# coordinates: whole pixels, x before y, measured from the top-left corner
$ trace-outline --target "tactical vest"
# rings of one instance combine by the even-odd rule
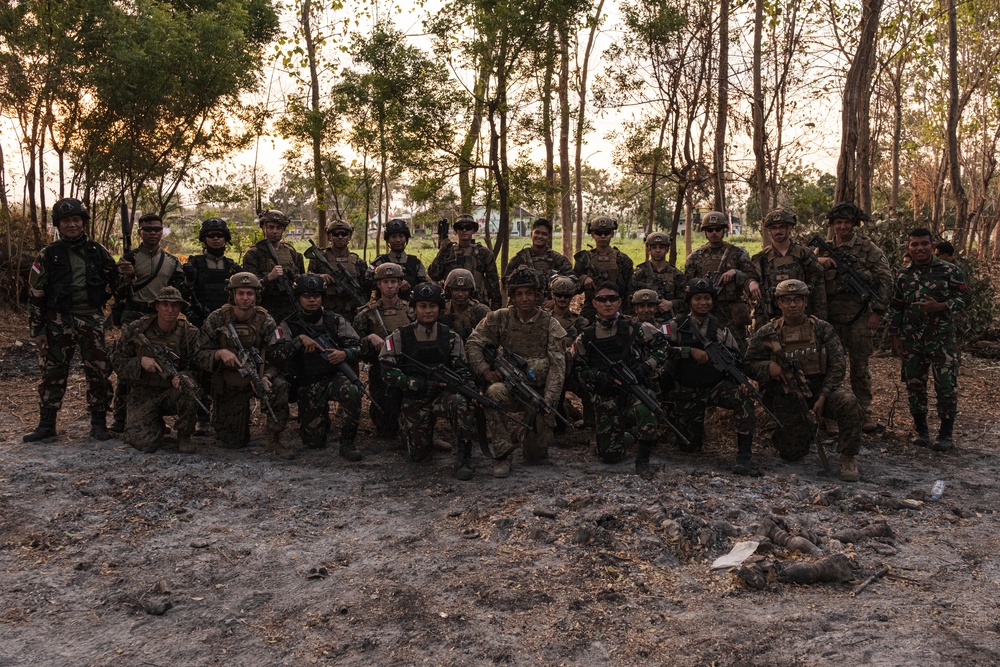
[[[136,332],[144,335],[156,348],[161,348],[165,345],[174,353],[179,356],[182,360],[177,362],[178,370],[185,370],[182,356],[181,343],[185,336],[188,327],[194,327],[185,319],[179,317],[174,331],[165,336],[159,333],[156,325],[156,315],[148,317],[145,325],[140,327]],[[144,370],[141,374],[137,384],[148,387],[161,388],[172,388],[172,380],[164,378],[159,373],[151,373]],[[147,356],[152,357],[153,353],[136,339],[134,344],[138,357]]]
[[[721,252],[717,252],[713,248],[710,252],[708,245],[702,254],[703,258],[702,267],[702,277],[713,274],[717,285],[718,276],[734,267],[731,255],[738,250],[729,244],[724,244]],[[719,302],[730,302],[740,299],[735,280],[731,280],[725,285],[718,288]]]
[[[453,260],[454,267],[469,270],[473,275],[477,293],[483,298],[488,298],[485,281],[484,268],[480,260],[480,255],[476,252],[477,244],[471,244],[468,249],[461,249],[456,243],[452,249],[454,261]]]
[[[451,346],[450,341],[451,330],[445,325],[437,322],[437,339],[432,341],[418,341],[415,334],[416,324],[410,324],[399,329],[402,351],[404,353],[426,366],[435,367],[442,364],[450,367]],[[415,368],[414,364],[410,360],[403,358],[400,364],[401,370],[406,374],[420,377],[424,377],[423,373]],[[419,393],[406,391],[407,395]]]
[[[775,326],[780,341],[781,347],[790,361],[800,363],[804,374],[808,377],[821,376],[826,373],[826,349],[821,349],[815,331],[816,318],[812,317],[807,317],[803,324],[795,326],[788,325],[783,318]]]
[[[668,264],[664,272],[657,272],[648,261],[640,265],[646,279],[650,284],[650,288],[656,291],[658,295],[661,299],[673,299],[679,295],[674,294],[674,277],[669,271],[670,265]]]
[[[341,348],[341,342],[338,334],[342,317],[333,312],[324,310],[322,319],[314,325],[307,323],[299,312],[284,321],[293,337],[304,335],[312,337],[316,335],[328,335],[334,347]],[[319,352],[297,354],[290,365],[291,373],[300,385],[311,384],[337,372],[334,366],[327,361],[326,354]]]
[[[551,315],[545,311],[539,311],[533,322],[521,322],[513,307],[509,307],[505,330],[500,332],[499,340],[502,345],[526,360],[530,369],[535,375],[535,385],[543,386],[549,369],[548,348],[548,338],[549,322]]]
[[[408,308],[405,302],[400,300],[395,307],[388,308],[383,306],[379,301],[376,307],[381,315],[386,329],[386,336],[391,335],[392,332],[408,324],[412,321],[409,316]],[[378,321],[372,313],[371,318],[377,323]]]
[[[711,387],[725,378],[723,372],[716,369],[711,363],[699,364],[691,358],[677,360],[674,372],[674,377],[679,384],[685,387],[700,389]],[[698,326],[694,322],[690,322],[690,316],[684,316],[678,320],[677,334],[679,346],[705,350],[705,346],[688,328],[692,326]],[[710,315],[706,338],[710,341],[718,341],[719,322],[716,317]]]
[[[234,341],[230,338],[227,324],[232,323],[242,344],[245,349],[256,347],[259,353],[264,357],[264,347],[261,335],[261,329],[266,316],[266,310],[255,306],[255,313],[246,321],[240,321],[236,320],[232,304],[226,304],[221,307],[225,315],[223,323],[216,335],[221,349],[227,349],[237,354],[238,349]],[[225,367],[221,374],[213,374],[213,389],[217,386],[216,379],[221,380],[226,387],[244,388],[250,384],[250,378],[241,376],[238,370]],[[258,374],[263,371],[258,368]]]
[[[481,305],[479,301],[471,299],[468,304],[465,310],[460,313],[455,312],[451,301],[447,302],[446,306],[438,321],[447,325],[461,337],[463,341],[467,340],[476,326],[486,316],[479,307]]]
[[[74,278],[70,253],[76,253],[85,263],[86,296],[87,304],[97,309],[101,309],[110,296],[108,289],[108,275],[104,268],[105,257],[100,245],[86,239],[76,248],[63,241],[51,244],[45,253],[46,270],[48,283],[46,289],[47,307],[60,313],[70,313],[74,306],[73,291]]]
[[[782,256],[772,248],[768,249],[763,256],[764,264],[762,273],[768,288],[772,289],[784,280],[794,279],[805,281],[806,277],[802,264],[794,251],[796,246],[792,246],[787,254]]]
[[[192,290],[195,299],[204,309],[207,314],[222,307],[228,300],[228,293],[226,287],[229,278],[235,271],[237,264],[231,258],[223,257],[223,269],[209,268],[207,256],[199,255],[191,258],[191,262],[195,269],[195,278]]]
[[[582,333],[582,340],[587,356],[589,366],[595,370],[608,371],[608,364],[598,355],[591,350],[591,343],[612,362],[623,360],[627,362],[631,360],[633,356],[632,349],[634,340],[642,327],[623,318],[619,318],[615,335],[603,338],[597,338],[597,325],[588,326]]]
[[[612,251],[606,255],[602,256],[593,250],[589,251],[591,265],[597,274],[605,276],[607,280],[617,285],[619,281],[619,270],[616,249],[612,249]],[[596,275],[592,276],[596,279]]]

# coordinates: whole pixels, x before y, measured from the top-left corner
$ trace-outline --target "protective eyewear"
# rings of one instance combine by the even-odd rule
[[[609,236],[613,234],[613,231],[609,230],[594,230],[591,232],[592,236]]]
[[[620,301],[621,297],[617,295],[599,295],[594,297],[594,301],[600,303],[615,303]]]
[[[163,231],[163,226],[140,226],[140,232],[159,233]]]
[[[221,233],[207,233],[206,235],[205,233],[205,238],[210,239],[220,239],[225,238],[225,234]]]
[[[457,231],[473,231],[477,228],[473,225],[462,224],[464,225],[455,225],[454,228]]]
[[[725,231],[726,227],[715,227],[707,228],[706,227],[704,231],[707,233],[717,233]]]
[[[329,234],[329,236],[334,237],[342,238],[351,236],[351,232],[345,231],[334,231]]]

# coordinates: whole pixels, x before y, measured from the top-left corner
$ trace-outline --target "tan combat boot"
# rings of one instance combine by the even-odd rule
[[[861,476],[854,456],[851,456],[842,454],[840,457],[840,480],[847,482],[857,482]]]
[[[281,442],[281,432],[277,431],[269,431],[266,449],[274,454],[279,458],[285,460],[290,460],[295,458],[295,451]]]

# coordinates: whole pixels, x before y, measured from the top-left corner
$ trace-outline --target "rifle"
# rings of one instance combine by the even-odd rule
[[[252,347],[248,350],[243,345],[233,324],[229,323],[227,327],[227,332],[237,349],[237,354],[240,363],[239,372],[241,376],[249,379],[254,391],[261,403],[266,409],[273,422],[277,422],[278,420],[267,398],[267,390],[264,383],[257,370],[258,367],[263,365],[263,360],[256,347]]]
[[[505,349],[501,355],[498,348],[488,347],[483,350],[486,361],[499,373],[504,376],[504,382],[518,400],[533,412],[531,420],[533,424],[539,412],[544,415],[553,415],[565,424],[569,426],[569,421],[555,409],[547,404],[544,399],[532,386],[532,382],[536,379],[533,372],[529,369],[526,360],[512,352]]]
[[[622,360],[613,361],[591,341],[589,346],[607,366],[616,384],[621,388],[625,389],[635,397],[663,423],[667,425],[684,446],[690,445],[690,441],[670,422],[668,413],[659,403],[655,396],[646,387],[641,384],[629,366]]]
[[[137,337],[138,341],[150,351],[154,359],[161,369],[160,376],[171,382],[174,377],[178,377],[181,383],[191,394],[197,405],[206,415],[210,415],[210,411],[197,397],[199,390],[195,382],[189,377],[180,373],[177,367],[180,357],[166,345],[158,347],[144,335],[140,333]]]
[[[368,390],[367,386],[362,382],[357,374],[345,361],[333,365],[336,371],[340,373],[352,384],[356,387],[362,395],[367,396],[372,405],[376,407],[380,412],[385,412],[372,396]],[[327,333],[321,333],[305,325],[304,321],[300,320],[299,322],[305,329],[308,336],[317,342],[321,347],[323,352],[328,353],[339,349]]]
[[[438,221],[437,231],[438,241],[438,248],[440,249],[444,247],[448,240],[449,236],[449,222],[447,218],[443,217]]]
[[[132,232],[125,195],[124,184],[124,169],[123,174],[122,188],[120,196],[120,216],[122,228],[122,241],[123,255],[131,250],[131,232]]]
[[[802,415],[809,427],[815,441],[819,426],[819,422],[808,401],[813,398],[813,393],[809,385],[799,360],[789,358],[785,351],[779,345],[769,346],[782,370],[783,382],[788,392],[794,395]],[[817,452],[824,470],[830,473],[831,467],[822,443],[816,442]]]
[[[336,284],[336,290],[354,301],[357,306],[361,306],[367,303],[361,293],[361,287],[356,278],[346,271],[340,263],[335,266],[329,261],[315,244],[313,240],[309,239],[310,247],[303,253],[306,257],[317,262],[329,271],[329,274],[337,279]]]
[[[689,317],[684,323],[704,347],[703,350],[708,354],[710,362],[715,369],[729,376],[732,381],[745,389],[754,402],[758,404],[768,416],[774,420],[778,427],[782,425],[779,419],[763,402],[763,396],[752,384],[740,366],[739,361],[734,358],[732,351],[716,341],[711,341],[694,326]]]
[[[850,254],[833,247],[819,236],[815,235],[808,243],[809,246],[817,248],[826,253],[835,260],[835,270],[842,281],[838,291],[845,293],[860,305],[858,312],[847,324],[852,324],[860,317],[872,301],[882,304],[882,300],[876,292],[871,289],[869,282],[854,268],[857,258]]]
[[[292,275],[293,271],[289,269],[284,271],[277,281],[278,288],[284,293],[291,303],[296,313],[299,311],[299,305],[292,286]],[[281,265],[273,246],[268,239],[264,239],[265,245],[275,266]]]

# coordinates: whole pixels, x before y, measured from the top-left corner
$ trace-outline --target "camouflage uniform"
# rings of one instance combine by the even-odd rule
[[[505,287],[509,276],[519,267],[526,266],[535,270],[541,278],[541,287],[542,293],[548,293],[548,285],[553,274],[575,278],[572,265],[565,256],[549,248],[539,255],[534,254],[532,247],[528,246],[519,251],[508,263],[503,273],[503,280]]]
[[[255,307],[253,314],[245,321],[238,320],[232,304],[226,304],[209,315],[202,327],[200,345],[205,355],[203,364],[212,368],[210,384],[215,406],[213,414],[213,425],[216,435],[223,445],[232,448],[243,448],[249,443],[251,415],[250,399],[255,396],[250,378],[241,376],[238,370],[224,366],[221,361],[211,358],[216,350],[225,349],[238,354],[237,347],[230,337],[228,325],[233,323],[244,349],[256,348],[263,358],[266,347],[275,337],[276,323],[262,307]],[[278,421],[268,416],[268,431],[283,432],[289,417],[288,383],[271,364],[265,363],[264,367],[256,369],[259,375],[271,379],[271,391],[267,399]]]
[[[427,274],[431,280],[441,283],[454,268],[463,268],[472,272],[476,286],[476,292],[489,302],[489,309],[496,309],[502,307],[502,300],[499,281],[494,254],[487,248],[473,241],[468,247],[462,248],[455,242],[449,241],[440,251],[427,269]]]
[[[386,340],[395,330],[414,321],[413,311],[401,298],[392,306],[387,306],[379,299],[374,299],[360,309],[354,319],[354,328],[360,338],[360,358],[370,364],[368,375],[368,387],[372,397],[379,406],[370,405],[369,413],[374,425],[376,435],[383,437],[395,437],[399,430],[398,418],[401,401],[400,391],[385,384],[379,361],[379,352],[370,342],[367,337],[374,333]]]
[[[761,299],[754,310],[754,325],[756,330],[781,313],[774,298],[774,289],[780,282],[790,279],[800,280],[807,284],[810,290],[807,313],[823,320],[827,320],[827,307],[824,272],[813,253],[805,246],[792,242],[787,252],[783,255],[772,246],[768,246],[752,257],[751,261],[755,272],[755,279],[760,283]]]
[[[463,341],[467,340],[476,326],[491,311],[488,306],[474,299],[470,299],[465,307],[461,312],[457,311],[454,301],[448,300],[438,320],[460,335]]]
[[[628,295],[628,285],[634,271],[631,258],[613,246],[606,255],[601,255],[594,249],[582,250],[574,255],[575,262],[573,270],[581,284],[587,276],[591,277],[594,282],[594,287],[584,290],[585,300],[584,306],[581,311],[581,315],[592,321],[597,316],[592,303],[592,299],[598,286],[603,282],[608,281],[616,285],[619,295]],[[623,308],[627,305],[623,302]]]
[[[335,254],[334,248],[329,247],[322,250],[323,255],[334,266],[342,266],[347,273],[355,278],[360,288],[359,293],[362,298],[366,298],[371,294],[373,287],[368,281],[367,276],[368,266],[354,251],[340,257]],[[339,313],[351,322],[360,307],[357,302],[338,288],[338,274],[332,274],[334,281],[328,285],[323,300],[323,309]],[[320,262],[311,258],[308,267],[308,273],[324,274],[328,271]]]
[[[749,255],[745,249],[724,241],[720,247],[714,248],[707,244],[692,252],[685,262],[685,278],[687,282],[706,277],[717,283],[719,276],[734,268],[736,272],[734,278],[722,286],[718,286],[718,298],[715,303],[713,314],[718,318],[720,326],[728,329],[733,334],[741,348],[745,345],[746,327],[751,323],[749,305],[746,300],[745,293],[750,281],[755,279],[756,274]]]
[[[246,252],[243,261],[243,270],[253,273],[260,279],[262,286],[258,306],[265,308],[277,324],[294,313],[295,305],[289,297],[292,283],[295,277],[305,272],[304,259],[289,242],[281,241],[276,251],[276,255],[285,272],[281,277],[273,281],[268,280],[266,276],[276,266],[267,247],[268,240],[264,239],[253,246]],[[285,281],[289,288],[288,293],[278,284]]]
[[[428,281],[428,274],[420,259],[414,255],[410,255],[405,252],[397,252],[391,251],[380,255],[372,262],[367,273],[367,278],[377,299],[379,295],[374,277],[374,270],[379,266],[388,262],[397,264],[403,269],[403,279],[409,283],[411,289],[418,284]],[[405,292],[401,289],[398,295],[404,300],[409,298],[409,289]]]
[[[641,289],[651,289],[658,293],[661,300],[670,300],[672,308],[670,313],[674,315],[685,311],[684,290],[687,282],[683,273],[669,263],[661,270],[656,270],[648,260],[636,266],[629,283],[628,293],[632,294]]]

